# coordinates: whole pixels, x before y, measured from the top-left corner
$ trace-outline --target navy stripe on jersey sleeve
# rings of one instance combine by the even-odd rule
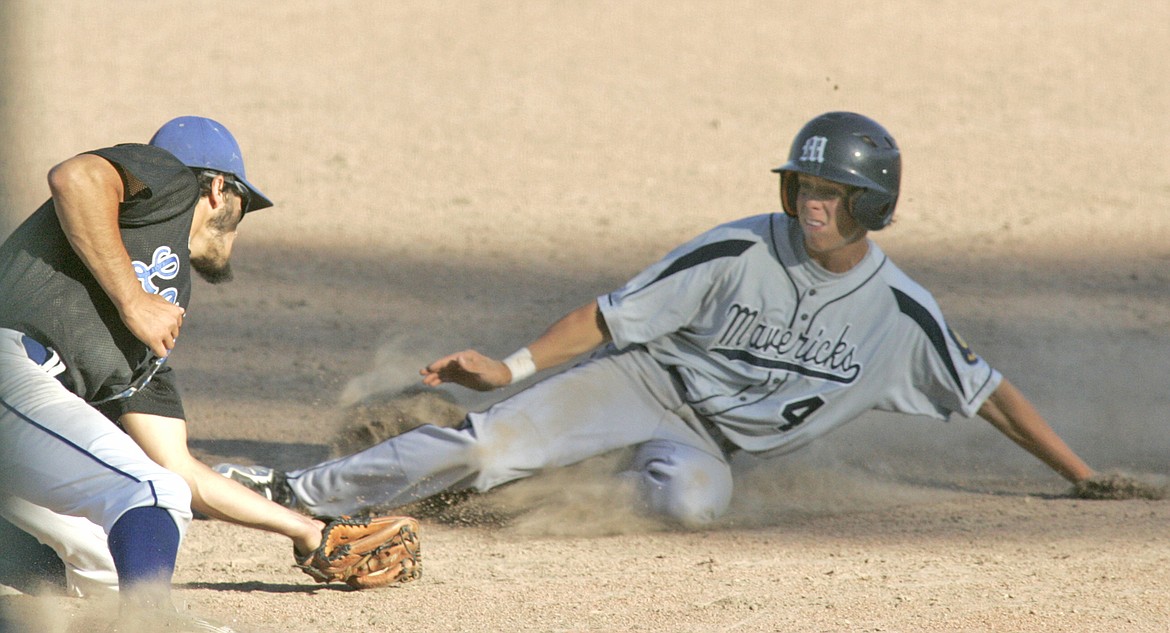
[[[903,292],[895,288],[891,288],[899,307],[900,311],[908,316],[920,326],[943,360],[950,375],[961,392],[965,395],[965,389],[954,364],[941,326],[934,318],[928,309]]]
[[[737,257],[757,242],[748,240],[727,240],[706,245],[699,248],[692,252],[680,257],[658,275],[649,285],[656,283],[672,275],[692,267],[723,257]]]

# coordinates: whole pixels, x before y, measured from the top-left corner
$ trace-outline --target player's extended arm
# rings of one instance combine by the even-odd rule
[[[289,537],[300,554],[307,554],[320,544],[322,523],[266,499],[233,480],[220,475],[191,455],[187,445],[186,422],[181,419],[138,413],[129,413],[121,417],[122,426],[151,459],[165,468],[182,476],[192,490],[192,508],[210,517],[243,526],[280,534]]]
[[[1031,403],[1017,388],[1005,378],[980,409],[978,413],[1009,438],[1045,463],[1068,480],[1074,483],[1092,477],[1096,473],[1060,438]]]
[[[170,303],[161,297],[145,291],[136,276],[129,256],[121,239],[118,222],[119,206],[124,196],[123,182],[114,165],[99,156],[84,154],[66,160],[49,171],[48,182],[59,222],[72,247],[115,305],[128,329],[158,356],[165,356],[174,345],[182,322],[183,308]]]
[[[610,335],[597,303],[593,300],[567,314],[548,328],[544,333],[528,346],[536,370],[545,369],[559,365],[594,349],[610,340]],[[502,361],[490,358],[474,350],[466,350],[440,358],[420,371],[424,383],[432,387],[447,382],[453,382],[469,388],[485,391],[511,384],[513,377],[511,371]]]

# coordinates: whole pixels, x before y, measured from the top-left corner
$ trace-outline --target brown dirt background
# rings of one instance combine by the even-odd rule
[[[934,292],[958,332],[1030,395],[1060,433],[1094,466],[1163,481],[1170,452],[1170,115],[1170,4],[1157,0],[1062,1],[714,2],[401,1],[389,3],[94,2],[13,0],[0,5],[3,62],[1,236],[45,198],[44,172],[79,151],[148,136],[172,115],[201,114],[227,123],[243,146],[250,176],[278,205],[246,221],[236,252],[237,281],[220,288],[199,284],[176,357],[189,412],[191,445],[206,461],[245,460],[291,468],[321,460],[357,405],[380,408],[411,384],[421,363],[467,345],[503,355],[533,337],[561,313],[615,286],[683,240],[721,221],[779,209],[773,168],[803,121],[828,109],[856,109],[884,122],[904,148],[905,177],[897,224],[873,237],[906,271]],[[979,420],[931,421],[875,414],[790,458],[765,464],[745,459],[732,513],[708,531],[677,532],[628,516],[603,484],[607,459],[519,484],[482,501],[502,509],[503,520],[474,525],[425,520],[425,577],[412,585],[367,593],[316,585],[292,568],[286,540],[209,520],[193,523],[176,570],[176,599],[185,607],[251,632],[352,631],[1170,631],[1170,501],[1072,501],[1063,482]],[[0,595],[0,607],[31,631],[65,631],[102,614],[89,603],[47,595]],[[488,403],[451,391],[459,408]]]

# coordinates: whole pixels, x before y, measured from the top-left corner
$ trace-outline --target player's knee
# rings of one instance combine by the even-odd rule
[[[699,495],[692,491],[681,494],[677,493],[668,495],[659,512],[669,519],[686,527],[699,527],[709,524],[717,519],[725,513],[729,504],[726,498],[708,493]]]
[[[709,524],[724,514],[729,506],[732,492],[732,482],[730,474],[701,468],[688,469],[662,463],[650,463],[643,469],[641,478],[642,500],[649,511],[664,518],[688,527],[699,527]]]
[[[165,471],[155,474],[145,483],[151,487],[158,506],[168,510],[182,532],[192,517],[191,507],[193,495],[190,487],[184,478],[177,474],[169,471]]]
[[[84,516],[102,527],[108,533],[122,514],[136,508],[147,507],[158,507],[168,511],[182,532],[192,518],[192,491],[185,479],[176,473],[157,466],[144,472],[139,472],[135,478],[121,477],[108,490],[109,495],[103,503],[89,506]]]

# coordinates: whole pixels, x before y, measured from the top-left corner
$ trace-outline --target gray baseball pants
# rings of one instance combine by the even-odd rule
[[[608,350],[570,369],[546,379],[481,412],[470,413],[461,428],[443,428],[428,424],[348,456],[288,473],[290,486],[309,512],[322,515],[352,514],[367,506],[396,507],[445,491],[472,490],[483,492],[552,467],[562,467],[620,448],[634,447],[634,456],[622,478],[634,481],[644,510],[690,525],[702,525],[724,513],[730,502],[733,485],[728,458],[685,401],[671,374],[640,347],[621,352]]]

